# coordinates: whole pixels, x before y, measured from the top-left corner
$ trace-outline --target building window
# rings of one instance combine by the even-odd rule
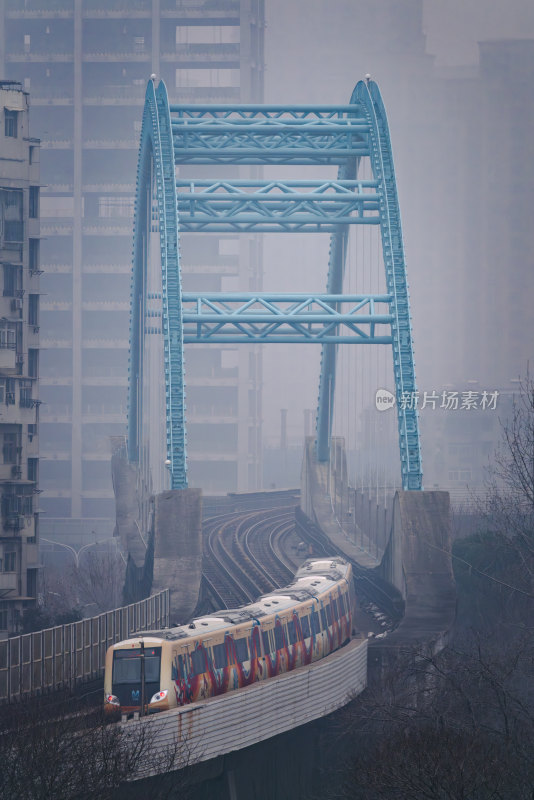
[[[103,196],[99,198],[99,217],[124,217],[129,218],[133,216],[134,210],[134,201],[132,197],[109,196]]]
[[[40,186],[30,186],[29,201],[29,218],[37,218],[39,215],[39,204]]]
[[[14,551],[4,552],[4,572],[16,572],[16,552]]]
[[[27,463],[27,470],[28,480],[37,483],[38,481],[38,468],[39,458],[28,458]]]
[[[13,322],[9,328],[10,323],[4,322],[6,323],[0,323],[0,349],[16,349],[16,331]]]
[[[30,325],[37,326],[39,325],[39,295],[35,294],[29,294],[29,316],[28,320]]]
[[[3,297],[14,297],[18,296],[16,291],[20,291],[22,284],[22,277],[20,269],[16,266],[11,264],[4,264],[3,267],[4,282]]]
[[[27,408],[31,408],[33,404],[32,393],[32,380],[20,380],[20,407]]]
[[[27,588],[27,596],[32,597],[37,597],[37,569],[27,569],[27,582],[26,580]]]
[[[0,190],[0,229],[4,243],[18,243],[23,241],[23,199],[22,190]]]
[[[8,609],[7,604],[2,603],[0,606],[0,630],[8,630]],[[2,563],[2,559],[0,559],[0,570]]]
[[[36,349],[28,349],[28,373],[29,377],[37,378],[39,370],[39,351]]]
[[[194,25],[188,25],[186,26],[177,26],[175,35],[176,37],[176,45],[189,44],[232,44],[239,43],[240,39],[240,30],[239,26],[218,26],[206,25],[202,26]]]
[[[3,460],[4,464],[17,464],[17,433],[4,433],[3,438]]]
[[[5,137],[17,138],[18,132],[18,112],[7,109],[5,109]]]
[[[39,239],[29,238],[29,266],[30,272],[38,272],[40,267],[39,248],[40,243]]]

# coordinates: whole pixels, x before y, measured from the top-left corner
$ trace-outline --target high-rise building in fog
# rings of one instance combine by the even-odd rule
[[[37,594],[38,554],[38,447],[39,305],[39,201],[40,187],[39,164],[39,141],[29,136],[28,95],[19,83],[2,79],[0,86],[0,277],[2,288],[0,295],[0,551],[0,637],[19,630],[24,610],[35,604]]]
[[[132,227],[137,151],[146,83],[152,72],[166,82],[171,102],[261,102],[263,75],[263,0],[6,0],[0,3],[0,59],[3,71],[22,81],[32,96],[32,129],[42,138],[41,256],[45,297],[41,305],[42,361],[42,487],[43,529],[52,540],[68,535],[73,544],[110,535],[114,516],[114,500],[111,482],[109,436],[125,433]],[[257,487],[261,479],[259,374],[261,368],[259,351],[199,347],[186,351],[189,460],[190,484],[210,493]],[[262,255],[255,237],[182,236],[183,290],[223,290],[260,288]]]

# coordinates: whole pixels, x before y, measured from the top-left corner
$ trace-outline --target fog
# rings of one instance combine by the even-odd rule
[[[534,290],[532,267],[534,245],[529,209],[534,197],[533,147],[530,134],[533,112],[534,40],[534,7],[521,0],[503,6],[500,2],[382,2],[271,0],[267,4],[265,101],[287,103],[346,103],[357,80],[369,72],[382,91],[389,120],[396,169],[411,296],[417,383],[421,394],[449,390],[482,392],[499,390],[499,403],[494,413],[445,413],[428,407],[421,412],[425,485],[480,485],[483,479],[483,468],[499,436],[499,423],[518,375],[525,374],[532,347],[528,334]],[[287,408],[288,437],[297,441],[304,431],[303,408],[313,407],[317,391],[319,354],[301,346],[295,355],[271,345],[264,352],[264,434],[273,445],[279,438],[281,408]],[[321,235],[265,237],[264,254],[264,287],[324,291],[327,271],[328,237]],[[345,411],[336,408],[336,418],[353,414],[355,431],[362,426],[362,413],[374,406],[374,392],[383,385],[387,356],[383,353],[368,361],[354,345],[349,355],[340,354],[337,390],[338,403],[344,397]],[[448,442],[470,454],[461,480]],[[347,362],[356,366],[352,384],[347,379]],[[346,266],[356,279],[362,263]],[[392,388],[392,372],[384,386]]]

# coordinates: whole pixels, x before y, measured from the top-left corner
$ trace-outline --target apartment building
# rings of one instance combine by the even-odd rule
[[[32,126],[42,139],[41,259],[44,272],[41,311],[42,354],[41,370],[42,534],[47,538],[77,546],[111,536],[114,519],[114,499],[111,481],[109,437],[125,433],[132,231],[137,151],[146,83],[152,72],[166,82],[172,102],[261,102],[263,78],[263,0],[6,0],[0,3],[0,58],[3,70],[21,81],[32,97]],[[199,486],[208,494],[258,487],[261,479],[260,352],[250,349],[196,347],[186,352],[190,486]],[[258,288],[261,280],[261,251],[257,238],[184,235],[182,239],[183,286],[185,290],[224,290]]]
[[[29,136],[29,96],[16,81],[1,80],[0,87],[0,278],[3,287],[0,296],[0,482],[1,503],[0,552],[0,638],[20,630],[24,610],[35,604],[37,595],[39,490],[38,485],[39,461],[38,436],[39,403],[38,396],[39,356],[39,201],[40,187],[39,164],[39,141]]]

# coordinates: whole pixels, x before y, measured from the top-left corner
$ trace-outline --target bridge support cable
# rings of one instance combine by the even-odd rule
[[[393,353],[402,476],[404,489],[422,488],[417,412],[403,407],[404,393],[415,391],[409,308],[399,211],[387,121],[376,83],[358,83],[348,105],[328,106],[200,105],[169,105],[165,84],[150,81],[147,89],[138,166],[131,307],[129,407],[129,458],[138,462],[143,456],[143,430],[146,366],[143,362],[151,336],[162,338],[165,393],[166,449],[172,488],[187,488],[184,359],[184,343],[320,343],[322,352],[317,419],[317,451],[319,460],[328,460],[332,430],[337,348],[342,343],[392,345]],[[331,237],[327,284],[325,294],[181,294],[179,231],[201,233],[302,232],[329,233]],[[357,224],[380,229],[388,291],[345,294],[343,287],[349,227]],[[238,180],[215,178],[184,179],[175,177],[177,165],[206,165],[313,165],[319,168],[338,166],[337,178],[310,180]],[[160,285],[149,279],[150,231],[159,230]],[[357,178],[361,163],[370,163],[373,171],[369,179]]]

